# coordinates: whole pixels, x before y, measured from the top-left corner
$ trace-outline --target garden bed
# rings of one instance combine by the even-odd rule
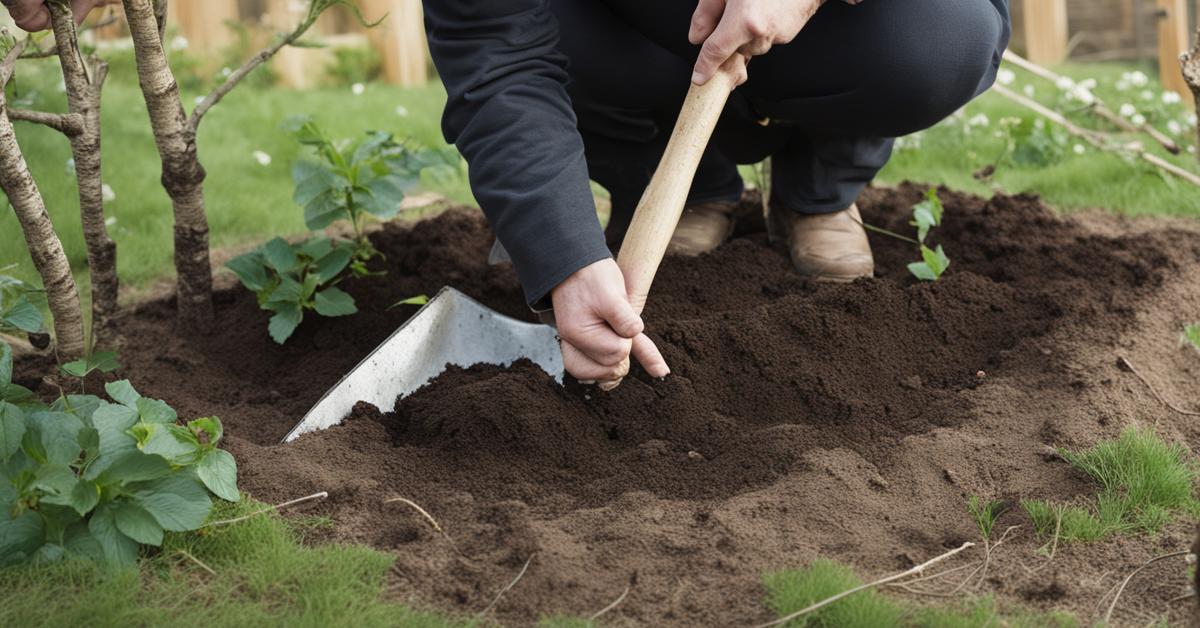
[[[218,332],[197,341],[175,337],[170,301],[141,303],[120,321],[124,372],[144,394],[169,400],[182,416],[219,415],[240,466],[240,487],[259,500],[278,502],[325,490],[331,498],[298,509],[334,519],[325,540],[359,542],[396,552],[393,594],[416,605],[465,615],[480,612],[530,562],[526,574],[490,612],[516,626],[550,615],[588,616],[630,591],[605,620],[643,625],[743,625],[775,617],[764,602],[763,574],[825,557],[845,562],[870,579],[900,571],[980,536],[966,506],[971,495],[1013,503],[997,527],[1018,526],[992,554],[987,577],[957,591],[955,574],[933,587],[955,597],[991,593],[1007,604],[1071,611],[1090,623],[1103,594],[1146,559],[1190,545],[1189,526],[1178,521],[1156,536],[1119,536],[1095,543],[1046,544],[1016,502],[1022,499],[1084,500],[1098,488],[1049,449],[1087,447],[1133,424],[1154,425],[1165,439],[1200,447],[1197,421],[1170,411],[1120,360],[1125,358],[1168,399],[1191,408],[1200,356],[1178,346],[1182,325],[1200,317],[1200,226],[1193,222],[1125,219],[1099,212],[1060,217],[1031,197],[998,196],[989,201],[944,190],[946,223],[932,235],[954,262],[937,284],[915,282],[904,266],[916,258],[913,245],[873,235],[879,278],[844,286],[804,283],[749,220],[736,239],[710,256],[666,259],[646,311],[647,326],[674,371],[661,383],[637,373],[609,395],[573,383],[561,388],[534,366],[456,368],[393,408],[358,407],[345,424],[286,445],[277,444],[321,393],[416,310],[388,305],[449,284],[512,317],[530,318],[511,269],[485,265],[492,237],[478,212],[456,210],[413,225],[390,224],[372,237],[387,259],[387,278],[350,283],[361,314],[343,319],[308,317],[285,347],[274,345],[253,295],[236,286],[217,293]],[[1186,592],[1186,573],[1164,563],[1145,571],[1124,594],[1116,617],[1143,623],[1168,611],[1168,601]],[[902,232],[922,188],[867,190],[860,202],[866,222]],[[450,540],[434,532],[416,512],[392,497],[412,499],[437,518]],[[950,568],[982,559],[982,546],[956,557]],[[36,373],[38,360],[26,358],[18,373]],[[1173,618],[1183,619],[1188,605],[1176,603]]]

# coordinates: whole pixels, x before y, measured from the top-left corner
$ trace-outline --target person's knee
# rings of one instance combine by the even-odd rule
[[[882,60],[875,75],[880,96],[891,113],[894,127],[886,134],[898,136],[926,128],[947,117],[989,87],[995,79],[999,59],[1007,38],[1006,16],[1001,16],[990,0],[923,0],[906,5],[922,15],[914,16],[914,26],[897,35],[894,40],[896,48]]]

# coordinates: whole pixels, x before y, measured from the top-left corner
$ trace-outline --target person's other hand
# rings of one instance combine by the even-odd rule
[[[1,0],[18,26],[29,33],[49,29],[51,24],[49,12],[43,0]],[[77,22],[81,23],[90,11],[97,6],[111,4],[115,0],[72,0],[72,9]]]
[[[773,45],[789,43],[796,37],[826,0],[700,0],[692,20],[688,38],[693,45],[703,45],[694,70],[692,81],[700,86],[706,83],[722,64],[738,53],[746,58],[766,54]],[[737,84],[745,81],[744,70]]]
[[[596,262],[577,271],[552,291],[552,302],[566,371],[582,382],[616,382],[628,375],[631,354],[652,377],[666,377],[670,370],[658,349],[644,333],[643,321],[631,304],[626,290],[624,276],[615,261],[610,258]]]

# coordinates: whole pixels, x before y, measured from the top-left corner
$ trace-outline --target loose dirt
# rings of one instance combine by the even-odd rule
[[[823,556],[850,563],[866,578],[898,572],[979,536],[965,506],[969,497],[1071,501],[1094,495],[1096,487],[1047,450],[1048,446],[1085,447],[1135,424],[1155,424],[1164,438],[1200,447],[1200,424],[1165,408],[1118,360],[1126,356],[1168,400],[1193,408],[1200,355],[1178,346],[1183,323],[1200,319],[1200,223],[1126,219],[1095,211],[1061,218],[1030,196],[998,196],[990,201],[945,190],[946,224],[932,236],[954,260],[948,274],[936,284],[918,283],[904,269],[916,256],[911,244],[873,236],[879,277],[846,285],[810,285],[792,273],[784,252],[770,246],[751,220],[730,243],[708,256],[666,259],[646,312],[647,327],[674,370],[664,382],[636,373],[612,394],[571,383],[562,388],[534,366],[454,368],[392,409],[360,404],[345,424],[286,445],[276,444],[320,394],[416,310],[385,308],[398,300],[451,285],[511,316],[530,318],[511,270],[485,265],[491,236],[478,212],[458,210],[412,225],[389,225],[373,237],[387,257],[387,278],[350,284],[362,313],[349,319],[307,319],[286,347],[273,345],[253,296],[236,286],[218,293],[218,331],[198,341],[174,336],[170,301],[142,303],[121,321],[125,370],[142,392],[169,400],[184,415],[222,416],[244,490],[271,503],[327,489],[331,499],[297,510],[331,516],[336,524],[322,540],[362,542],[397,554],[391,594],[423,607],[470,615],[483,610],[532,557],[528,571],[490,612],[505,625],[525,625],[554,614],[589,615],[630,591],[604,621],[615,625],[728,626],[770,620],[760,576]],[[956,594],[993,593],[1004,603],[1069,611],[1094,621],[1102,594],[1137,566],[1158,554],[1189,547],[1193,528],[1181,521],[1159,535],[1058,546],[1048,559],[1019,507],[1002,516],[997,530],[1019,525],[993,554],[987,577]],[[1184,568],[1168,562],[1141,574],[1123,594],[1118,621],[1141,625],[1164,613],[1185,622],[1187,605],[1167,603],[1188,590]],[[866,221],[903,233],[921,187],[867,190],[860,202]],[[412,509],[391,497],[409,498],[433,514],[450,538],[439,535]],[[950,568],[982,559],[981,547],[956,557]],[[930,587],[949,593],[969,568]],[[20,371],[36,372],[37,361],[26,360]]]

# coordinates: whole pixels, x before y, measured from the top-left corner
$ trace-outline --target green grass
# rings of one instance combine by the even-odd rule
[[[1037,614],[1021,609],[1002,608],[992,597],[975,598],[951,605],[915,607],[889,598],[877,590],[871,589],[847,597],[812,613],[795,619],[785,624],[790,628],[874,628],[880,626],[902,626],[908,628],[983,628],[989,626],[1006,626],[1014,628],[1055,626],[1065,628],[1079,625],[1073,618],[1062,614]],[[771,608],[782,617],[862,584],[862,580],[849,568],[834,561],[821,558],[802,569],[769,574],[764,580]]]
[[[28,565],[0,570],[0,626],[193,626],[200,628],[255,626],[397,626],[431,628],[474,625],[415,610],[384,600],[384,586],[393,557],[366,547],[328,544],[309,548],[300,542],[303,529],[324,524],[315,519],[298,526],[272,513],[210,530],[208,534],[169,534],[161,551],[130,571],[108,571],[89,562],[74,561],[52,564]],[[213,513],[216,520],[262,509],[262,504],[245,500],[238,504],[223,504]],[[214,571],[214,576],[190,558],[189,554]]]
[[[1060,454],[1074,467],[1082,471],[1099,484],[1102,490],[1088,507],[1057,504],[1035,500],[1023,501],[1022,505],[1033,521],[1036,532],[1041,536],[1056,536],[1063,541],[1094,541],[1113,534],[1135,532],[1156,532],[1176,514],[1200,512],[1200,504],[1194,497],[1197,470],[1184,446],[1164,442],[1151,428],[1128,428],[1117,440],[1102,442],[1091,449],[1079,452],[1060,450]]]
[[[985,502],[977,496],[973,495],[968,500],[968,509],[980,532],[981,536],[984,540],[990,540],[996,523],[1000,515],[1004,513],[1008,508],[1003,500],[995,500]]]

